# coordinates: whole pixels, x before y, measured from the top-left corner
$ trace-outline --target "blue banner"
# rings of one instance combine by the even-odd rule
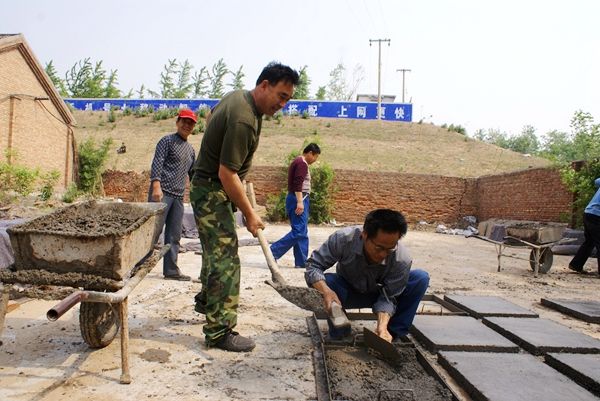
[[[377,118],[377,103],[371,102],[351,102],[304,100],[290,100],[282,110],[285,115],[307,115],[311,117],[320,117],[373,120]],[[211,108],[218,103],[218,99],[91,99],[69,98],[64,100],[75,109],[93,111],[108,111],[115,108],[122,110],[126,108],[135,109],[141,109],[152,108],[156,110],[168,108],[189,108],[193,110],[204,108]],[[390,103],[381,103],[381,120],[412,122],[412,104]]]

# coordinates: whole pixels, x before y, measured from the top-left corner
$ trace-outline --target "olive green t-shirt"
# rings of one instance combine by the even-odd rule
[[[198,157],[194,167],[195,176],[206,178],[218,178],[219,165],[222,164],[237,173],[240,179],[244,179],[251,166],[253,156],[258,146],[262,120],[262,115],[258,114],[251,92],[244,90],[236,90],[225,95],[211,112],[211,116],[203,137]]]

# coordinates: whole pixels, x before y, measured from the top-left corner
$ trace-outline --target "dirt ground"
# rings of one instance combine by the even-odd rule
[[[314,400],[316,395],[311,356],[312,347],[305,320],[308,313],[287,302],[264,282],[270,275],[260,246],[241,246],[242,278],[238,331],[254,338],[258,346],[253,352],[239,354],[206,348],[203,343],[202,326],[205,318],[193,311],[193,295],[200,290],[200,283],[162,280],[160,262],[130,295],[129,308],[130,349],[129,354],[132,384],[120,384],[120,341],[118,337],[106,348],[92,351],[82,340],[78,324],[79,306],[75,307],[56,322],[46,321],[45,312],[57,302],[21,299],[16,309],[7,314],[0,349],[0,400],[34,400]],[[570,272],[566,267],[571,257],[556,255],[550,273],[534,278],[527,260],[503,258],[503,270],[497,273],[497,256],[493,245],[480,240],[421,231],[409,231],[405,241],[411,251],[415,267],[427,270],[431,277],[429,293],[441,295],[448,294],[497,295],[588,335],[600,339],[600,327],[566,316],[540,305],[541,297],[597,300],[600,293],[600,281],[595,260],[590,260],[585,268],[595,274],[581,275]],[[295,285],[304,285],[303,272],[294,268],[291,252],[279,261],[286,279]],[[183,273],[198,277],[201,257],[192,252],[179,255]],[[330,227],[310,227],[311,247],[317,247],[336,228]],[[276,240],[288,230],[285,225],[270,225],[264,233],[268,240]],[[528,257],[528,251],[516,249],[513,253],[522,257]],[[245,229],[239,229],[240,238],[250,238]]]

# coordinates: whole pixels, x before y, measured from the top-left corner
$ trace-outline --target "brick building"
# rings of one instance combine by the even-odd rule
[[[0,34],[0,156],[3,161],[8,152],[8,162],[39,169],[43,173],[55,170],[61,174],[57,187],[64,189],[72,182],[76,157],[73,130],[74,118],[24,38],[22,34]]]

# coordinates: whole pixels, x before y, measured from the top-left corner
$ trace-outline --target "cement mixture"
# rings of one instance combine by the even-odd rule
[[[363,347],[325,347],[326,361],[329,376],[332,398],[336,400],[365,401],[384,399],[400,399],[426,401],[452,401],[452,394],[446,389],[433,377],[428,374],[416,358],[416,350],[412,348],[397,348],[402,357],[400,361],[393,365],[381,359]]]

